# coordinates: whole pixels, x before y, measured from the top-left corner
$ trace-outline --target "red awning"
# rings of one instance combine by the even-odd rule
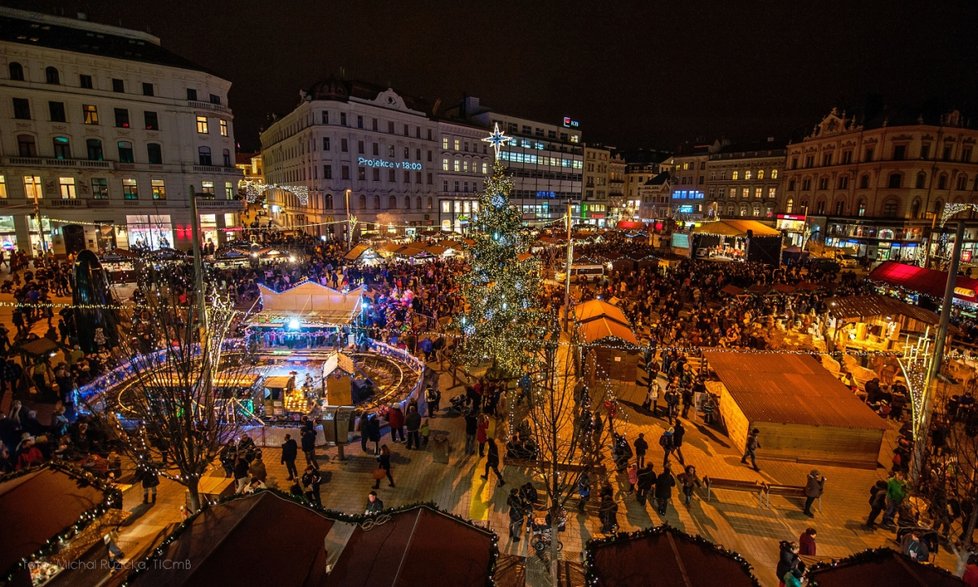
[[[943,298],[947,279],[947,272],[926,269],[911,265],[889,261],[883,263],[869,274],[869,279],[939,298]],[[978,303],[978,280],[958,275],[955,282],[955,299],[971,303]]]
[[[639,221],[634,221],[622,220],[618,222],[617,227],[618,229],[627,230],[634,230],[645,229],[645,224]]]

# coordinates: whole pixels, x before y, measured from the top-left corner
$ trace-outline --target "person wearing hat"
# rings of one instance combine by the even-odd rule
[[[803,511],[808,517],[814,517],[811,508],[812,503],[824,493],[824,486],[826,479],[817,469],[813,469],[808,475],[804,492],[806,497],[805,503]]]
[[[42,464],[44,459],[43,455],[40,450],[35,445],[35,438],[29,432],[24,432],[17,448],[17,470],[20,470]]]

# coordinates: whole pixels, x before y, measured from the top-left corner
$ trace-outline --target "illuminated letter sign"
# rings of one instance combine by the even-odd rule
[[[382,159],[371,159],[364,157],[358,157],[358,165],[375,168],[402,169],[412,171],[419,171],[423,170],[423,164],[419,162],[411,162],[406,160],[402,161],[393,161]]]

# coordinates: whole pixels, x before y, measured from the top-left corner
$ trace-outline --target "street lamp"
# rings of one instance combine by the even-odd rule
[[[345,191],[346,219],[347,223],[347,241],[348,249],[352,249],[352,227],[350,209],[350,198],[352,190],[348,188]]]

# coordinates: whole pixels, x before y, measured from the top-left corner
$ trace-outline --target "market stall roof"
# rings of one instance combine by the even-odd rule
[[[282,292],[277,292],[259,283],[258,287],[261,295],[262,311],[249,319],[249,324],[255,326],[280,326],[289,324],[293,320],[298,320],[301,325],[340,325],[350,323],[360,308],[363,286],[345,293],[319,284],[313,281],[306,281]]]
[[[87,481],[79,474],[49,466],[45,466],[25,473],[16,473],[0,479],[0,517],[6,530],[0,533],[0,571],[4,576],[22,559],[40,551],[47,541],[81,520],[84,513],[97,509],[109,496],[107,492]]]
[[[736,553],[729,551],[699,536],[692,536],[666,525],[630,534],[620,534],[610,539],[590,540],[586,547],[586,566],[589,584],[623,587],[643,587],[661,585],[684,587],[706,587],[721,584],[727,587],[757,587],[761,584],[752,573],[750,565]]]
[[[868,275],[868,279],[878,282],[924,294],[937,298],[943,298],[947,280],[947,272],[928,269],[906,264],[886,260]],[[968,303],[978,304],[978,280],[958,275],[955,282],[954,298]]]
[[[454,254],[455,250],[453,247],[446,246],[445,244],[434,244],[426,246],[425,249],[428,253],[434,256],[438,256],[449,255]]]
[[[932,565],[919,563],[888,548],[859,553],[842,560],[816,564],[812,568],[809,574],[810,584],[818,587],[848,587],[856,585],[881,585],[917,587],[962,587],[964,582],[946,570]]]
[[[754,237],[781,237],[781,232],[775,229],[753,220],[719,220],[711,222],[706,222],[692,229],[691,233],[698,234],[715,234],[723,236],[738,237],[746,237],[748,232],[751,231]]]
[[[321,513],[270,491],[264,491],[234,499],[206,509],[187,521],[184,527],[178,530],[170,543],[162,547],[163,551],[157,561],[188,561],[189,565],[157,565],[147,562],[145,572],[130,576],[130,582],[139,585],[231,585],[236,584],[259,585],[322,585],[326,579],[327,554],[324,548],[324,539],[334,524],[333,520]]]
[[[42,337],[34,340],[22,343],[16,348],[21,352],[36,357],[40,357],[56,351],[60,348],[57,343],[46,337]]]
[[[596,299],[582,303],[574,308],[575,317],[578,323],[584,323],[604,317],[628,327],[630,326],[630,322],[624,314],[621,309],[614,305],[605,301]]]
[[[430,256],[430,255],[421,244],[415,243],[410,243],[398,248],[395,254],[400,256],[409,257],[417,257]]]
[[[605,316],[578,325],[579,332],[586,343],[591,343],[610,338],[615,338],[631,344],[638,345],[638,339],[630,328],[620,323]]]
[[[808,355],[727,351],[708,351],[704,356],[743,413],[747,420],[816,426],[829,426],[847,428],[885,429],[884,421],[851,393],[848,388],[821,366],[819,362]]]
[[[493,533],[424,505],[391,514],[390,520],[367,531],[357,526],[348,540],[332,570],[323,584],[327,586],[365,586],[460,585],[486,585],[489,581],[495,538]],[[290,584],[276,579],[275,584]]]
[[[845,296],[829,298],[825,300],[829,313],[839,319],[848,320],[901,315],[926,324],[939,324],[939,316],[935,313],[920,307],[909,304],[889,296],[877,295],[868,295],[864,296]]]
[[[358,244],[345,255],[344,257],[346,260],[353,261],[357,260],[369,251],[372,251],[372,247],[366,244]]]

